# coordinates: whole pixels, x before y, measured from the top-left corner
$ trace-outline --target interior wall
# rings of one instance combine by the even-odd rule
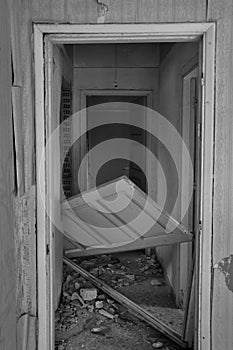
[[[114,91],[123,90],[135,91],[140,90],[152,91],[152,108],[156,108],[157,104],[158,89],[159,45],[155,44],[113,44],[99,45],[91,44],[89,45],[76,45],[74,48],[74,60],[73,105],[74,113],[85,107],[85,103],[83,91],[93,90],[108,90],[112,90],[114,96]],[[83,145],[74,147],[73,154],[73,174],[77,174],[79,169],[79,165],[82,155],[86,153],[85,139]],[[77,181],[73,181],[73,194],[78,193],[79,189]],[[87,176],[83,173],[83,182]]]
[[[159,74],[159,112],[172,123],[175,128],[182,134],[182,74],[186,66],[193,62],[193,65],[198,62],[198,43],[194,42],[192,43],[178,43],[174,45],[166,55],[162,62],[161,62]],[[158,247],[157,252],[172,287],[175,293],[177,304],[180,304],[180,299],[181,293],[179,283],[179,275],[180,267],[179,263],[180,259],[180,245],[177,245]],[[178,191],[178,185],[174,178],[175,170],[172,159],[168,158],[166,150],[163,145],[159,144],[158,147],[158,157],[159,161],[162,165],[166,175],[168,193],[165,208],[170,214],[173,209],[174,203],[176,199]],[[173,148],[181,162],[181,153],[180,146],[174,139]],[[175,219],[180,221],[180,206],[180,201],[175,212],[173,212]],[[158,201],[160,201],[161,191],[160,179],[158,177]],[[178,173],[181,174],[181,163],[176,165]]]

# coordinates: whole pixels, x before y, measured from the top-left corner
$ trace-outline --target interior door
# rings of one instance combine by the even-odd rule
[[[127,104],[136,104],[145,106],[147,102],[147,96],[111,95],[93,95],[87,97],[87,107],[93,107],[87,110],[87,124],[89,130],[87,134],[88,164],[88,182],[89,188],[100,185],[125,175],[129,177],[135,184],[145,192],[147,191],[146,184],[146,177],[144,173],[146,166],[145,149],[138,144],[145,146],[146,142],[146,135],[144,130],[145,120],[145,115],[141,115],[132,107]],[[114,158],[104,163],[98,172],[97,167],[98,161],[94,153],[90,152],[96,146],[107,140],[112,140],[113,142],[111,147],[107,149],[103,149],[103,163],[105,158],[104,151],[109,152]],[[121,153],[119,158],[114,157],[115,152],[114,147],[114,140],[121,138],[128,140],[128,144]],[[103,114],[111,116],[111,123],[103,125],[93,128],[95,118],[102,118]],[[123,114],[128,125],[115,123],[120,113]],[[137,118],[141,127],[139,128],[133,125],[136,118]],[[141,167],[135,163],[140,158]],[[120,104],[114,102],[122,102]],[[108,103],[108,105],[103,104]]]

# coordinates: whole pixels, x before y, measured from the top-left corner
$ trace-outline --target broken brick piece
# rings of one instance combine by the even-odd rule
[[[84,289],[80,289],[80,294],[83,299],[83,300],[87,301],[91,301],[96,299],[97,297],[97,289],[95,288],[82,288]]]
[[[100,334],[104,335],[105,333],[110,331],[110,329],[111,328],[107,327],[101,326],[103,327],[95,327],[91,329],[91,332],[96,334]]]
[[[163,347],[163,343],[158,341],[158,342],[153,343],[152,346],[153,348],[158,349],[159,349]]]
[[[161,281],[157,279],[153,279],[151,282],[151,285],[156,286],[162,286],[162,285]]]
[[[104,304],[103,305],[103,301],[96,301],[95,306],[98,310],[99,309],[103,308]]]
[[[100,309],[99,312],[101,315],[106,317],[110,319],[114,319],[116,317],[105,310],[104,309]]]

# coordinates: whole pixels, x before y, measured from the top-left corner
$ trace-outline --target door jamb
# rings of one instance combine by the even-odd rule
[[[107,96],[115,95],[132,96],[146,96],[148,102],[147,106],[152,109],[152,90],[148,90],[130,89],[115,89],[117,90],[111,89],[106,89],[102,90],[98,89],[84,89],[86,90],[81,90],[81,109],[87,108],[86,107],[86,100],[85,102],[86,97],[90,95]]]
[[[45,97],[45,71],[49,58],[44,50],[44,39],[46,35],[50,45],[65,43],[129,42],[144,42],[191,41],[203,37],[203,53],[202,116],[203,120],[202,131],[201,197],[201,211],[199,265],[198,316],[198,350],[210,350],[211,342],[211,294],[212,282],[211,278],[212,264],[212,211],[213,193],[214,123],[214,76],[215,70],[214,66],[215,54],[215,23],[178,23],[176,24],[107,24],[85,25],[53,24],[34,24],[34,50],[35,72],[35,110],[36,132],[36,151],[37,223],[38,299],[38,348],[48,350],[52,348],[53,342],[53,318],[52,311],[53,307],[52,278],[53,267],[52,263],[53,245],[53,233],[49,224],[44,205],[51,205],[51,200],[47,199],[49,179],[47,170],[48,160],[42,162],[45,145],[49,112]]]

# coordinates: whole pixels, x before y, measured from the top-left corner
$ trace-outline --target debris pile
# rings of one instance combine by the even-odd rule
[[[59,345],[58,350],[63,349],[67,340],[73,336],[80,334],[83,331],[87,329],[93,333],[102,335],[109,331],[109,320],[111,323],[116,322],[120,314],[124,314],[127,310],[116,303],[98,290],[87,280],[64,265],[64,279],[63,288],[60,305],[55,314],[55,335],[56,343]]]
[[[112,299],[94,286],[90,281],[86,279],[66,265],[64,265],[64,275],[61,299],[59,307],[55,314],[55,335],[56,349],[61,350],[66,349],[67,342],[73,337],[77,337],[87,331],[90,334],[97,336],[111,336],[114,330],[124,327],[125,322],[136,325],[139,321],[137,317],[128,312],[127,308]],[[162,268],[155,256],[150,257],[142,256],[137,259],[135,269],[131,266],[127,266],[127,260],[124,263],[114,256],[108,255],[102,255],[100,256],[83,259],[79,258],[74,260],[77,264],[115,289],[131,286],[144,280],[150,278],[150,282],[152,286],[158,286],[162,285],[161,278],[163,274]],[[147,340],[148,347],[146,349],[160,348],[165,342],[156,342],[157,339],[152,337],[150,341]]]
[[[93,318],[93,315],[98,316],[99,321],[104,320],[103,318],[114,319],[117,307],[115,305],[114,301],[107,299],[107,297],[99,291],[88,281],[82,277],[77,273],[73,272],[73,275],[68,274],[63,284],[63,291],[61,301],[59,308],[56,312],[55,320],[56,322],[56,333],[67,331],[72,328],[79,323],[80,323],[80,319],[87,321],[85,325],[83,323],[83,328],[85,327],[89,320]],[[65,266],[64,269],[68,270]]]
[[[154,254],[151,257],[143,256],[136,259],[136,265],[135,270],[132,270],[132,267],[127,266],[127,260],[124,265],[117,257],[113,257],[110,255],[102,255],[88,260],[77,259],[73,260],[79,265],[89,272],[94,276],[101,279],[107,284],[113,288],[118,289],[125,286],[129,286],[135,283],[140,282],[144,280],[150,278],[154,278],[151,282],[152,285],[162,285],[161,281],[157,278],[161,278],[163,275],[163,271],[161,265]]]

